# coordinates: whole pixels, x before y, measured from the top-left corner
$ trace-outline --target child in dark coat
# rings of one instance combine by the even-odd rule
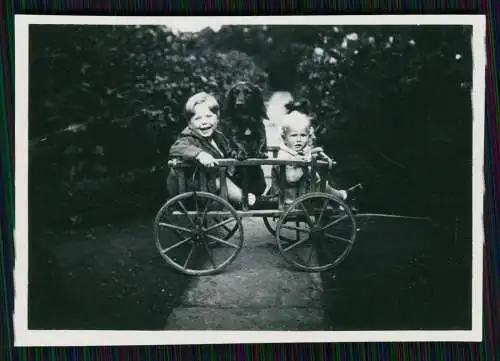
[[[180,134],[177,139],[171,147],[169,154],[171,158],[180,158],[184,160],[195,160],[205,167],[214,167],[217,163],[217,159],[231,157],[232,149],[230,141],[217,128],[219,121],[219,105],[216,99],[203,91],[194,95],[188,99],[184,108],[188,121],[188,125]],[[233,202],[241,203],[243,199],[243,193],[240,187],[235,184],[231,178],[234,174],[234,170],[229,170],[229,175],[226,179],[229,200]],[[170,196],[173,196],[179,193],[178,184],[178,174],[172,167],[167,178],[167,189]],[[220,179],[216,178],[214,182],[208,184],[209,191],[216,194],[220,189]],[[248,193],[248,203],[250,207],[255,203],[256,199],[254,194]]]

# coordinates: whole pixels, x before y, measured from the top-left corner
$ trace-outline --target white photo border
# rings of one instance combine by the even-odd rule
[[[40,15],[15,15],[15,225],[14,229],[15,251],[15,266],[14,271],[15,297],[14,324],[15,346],[71,346],[209,344],[238,343],[283,343],[429,341],[482,341],[482,324],[483,254],[484,236],[483,215],[484,177],[483,171],[484,155],[486,36],[486,15],[370,15],[314,16],[256,16],[218,17],[123,17]],[[473,29],[472,41],[473,61],[473,88],[471,92],[473,111],[473,173],[472,192],[473,196],[472,305],[472,329],[461,331],[306,331],[118,331],[28,330],[28,88],[29,66],[29,24],[153,25],[184,26],[188,22],[199,26],[247,25],[471,25]]]

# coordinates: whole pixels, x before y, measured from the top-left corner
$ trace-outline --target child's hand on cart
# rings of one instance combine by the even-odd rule
[[[335,164],[336,166],[336,163],[332,158],[325,154],[323,148],[321,147],[316,147],[311,150],[311,154],[315,155],[320,159],[326,160],[329,164],[331,169]]]
[[[218,163],[216,159],[211,155],[208,153],[203,151],[199,153],[196,158],[199,162],[202,165],[208,167],[212,167]]]

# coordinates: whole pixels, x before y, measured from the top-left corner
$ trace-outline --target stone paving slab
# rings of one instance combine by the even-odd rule
[[[322,283],[318,274],[299,271],[286,263],[279,252],[274,240],[265,227],[261,219],[244,219],[245,239],[244,247],[233,263],[219,274],[199,277],[183,297],[180,305],[168,318],[166,328],[184,330],[192,329],[259,330],[321,330],[324,315],[321,306]]]
[[[277,245],[271,244],[264,244],[260,245],[257,245],[253,247],[249,247],[245,245],[234,261],[222,273],[230,273],[237,272],[239,270],[248,270],[250,264],[256,270],[266,270],[269,272],[274,272],[274,270],[279,270],[286,269],[293,270],[289,264],[281,257]]]
[[[258,270],[243,270],[200,278],[195,286],[187,292],[182,303],[188,306],[257,307],[268,307],[293,306],[304,307],[320,301],[320,290],[307,273],[276,269],[272,270],[266,269]]]
[[[279,308],[222,308],[200,307],[187,307],[174,310],[169,319],[166,330],[230,330],[247,331],[251,330],[266,331],[302,331],[323,330],[327,329],[324,323],[324,311],[320,308],[299,308],[295,307]]]

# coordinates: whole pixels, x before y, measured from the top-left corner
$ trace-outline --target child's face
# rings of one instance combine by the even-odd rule
[[[199,104],[194,107],[194,112],[193,116],[189,119],[188,125],[192,132],[203,138],[207,138],[211,136],[217,127],[218,123],[218,116],[210,110],[210,108],[205,104]]]
[[[302,127],[300,128],[291,128],[285,133],[284,142],[286,146],[296,151],[300,151],[304,149],[308,143],[309,137],[309,127]]]

